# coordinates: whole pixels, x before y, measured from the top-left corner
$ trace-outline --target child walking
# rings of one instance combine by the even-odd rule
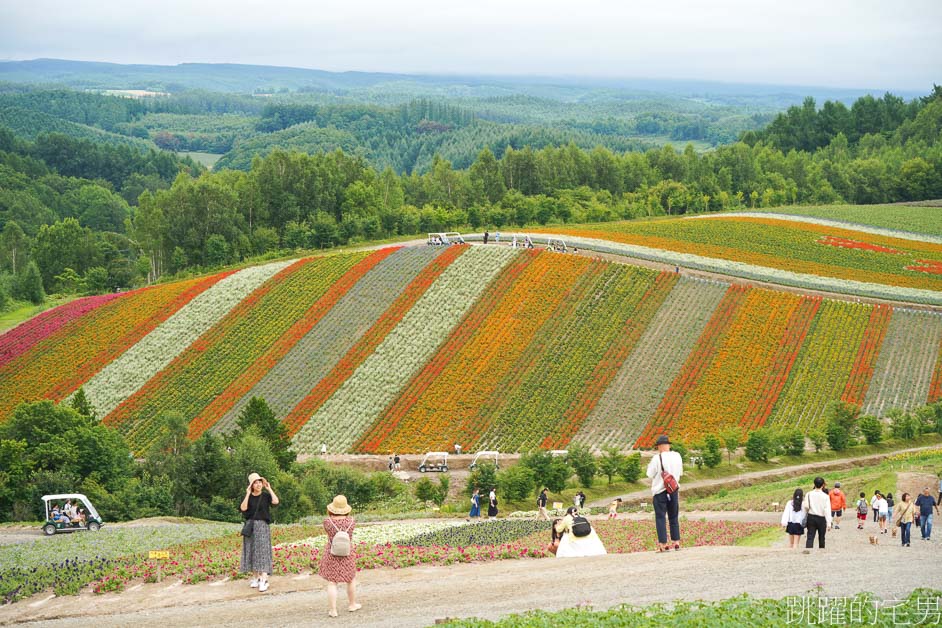
[[[856,504],[857,516],[858,522],[857,529],[862,530],[867,519],[868,507],[865,492],[861,492],[858,500]]]
[[[617,510],[622,502],[622,498],[617,498],[611,502],[609,506],[608,519],[613,519],[617,518]]]

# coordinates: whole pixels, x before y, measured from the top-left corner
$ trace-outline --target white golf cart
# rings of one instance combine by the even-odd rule
[[[475,469],[480,463],[489,462],[492,458],[495,468],[499,468],[499,451],[481,451],[476,453],[469,467],[470,470]]]
[[[564,457],[568,456],[568,450],[550,450],[549,452],[552,457]]]
[[[564,253],[568,252],[568,248],[564,240],[559,238],[547,238],[547,248],[556,252]]]
[[[89,531],[97,532],[103,524],[101,517],[88,498],[82,494],[55,494],[43,496],[45,519],[42,529],[45,535],[51,536],[59,532]],[[66,500],[70,500],[76,509],[82,508],[85,512],[83,521],[73,521],[63,514],[55,518],[51,509],[56,505],[63,506]]]
[[[434,246],[445,246],[453,244],[465,244],[465,241],[459,232],[439,232],[437,233],[428,233],[427,245]]]
[[[449,454],[446,452],[427,452],[424,457],[418,468],[420,473],[433,472],[448,472],[448,458]]]

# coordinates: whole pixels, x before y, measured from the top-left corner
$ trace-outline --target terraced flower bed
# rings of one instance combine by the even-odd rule
[[[699,218],[650,221],[638,221],[581,226],[576,228],[544,228],[540,232],[598,238],[680,253],[686,253],[804,274],[937,291],[942,291],[942,276],[906,268],[924,259],[923,266],[942,261],[942,245],[862,232],[851,229],[758,216],[718,215]],[[853,242],[854,246],[834,246],[839,242]]]

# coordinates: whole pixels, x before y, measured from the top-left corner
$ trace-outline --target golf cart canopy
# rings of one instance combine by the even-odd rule
[[[90,518],[96,519],[100,518],[98,513],[88,498],[83,494],[54,494],[50,495],[45,495],[40,498],[44,501],[47,518],[48,520],[49,506],[49,501],[60,501],[71,500],[75,502],[80,500],[85,507]]]

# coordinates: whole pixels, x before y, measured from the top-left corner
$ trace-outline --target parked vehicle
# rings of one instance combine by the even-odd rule
[[[469,469],[472,470],[476,468],[479,464],[490,461],[492,458],[495,468],[499,468],[499,451],[481,451],[476,453],[470,465]]]
[[[427,452],[424,457],[418,468],[421,473],[430,472],[448,472],[448,458],[449,454],[446,452]]]
[[[103,520],[88,498],[82,494],[55,494],[51,495],[45,495],[41,498],[44,503],[45,521],[42,526],[42,530],[45,535],[51,536],[59,532],[89,531],[96,532],[104,525]],[[84,520],[73,520],[69,517],[63,516],[55,517],[53,513],[55,506],[61,507],[70,499],[76,511],[84,509]]]
[[[454,244],[465,244],[465,241],[459,232],[439,232],[437,233],[428,233],[427,245],[434,246],[442,246]]]

